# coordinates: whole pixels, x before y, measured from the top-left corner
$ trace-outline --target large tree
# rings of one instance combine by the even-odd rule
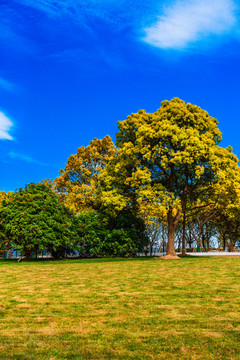
[[[80,213],[91,210],[98,210],[101,206],[101,200],[98,183],[99,181],[99,175],[110,159],[116,155],[116,148],[112,141],[111,137],[107,135],[102,139],[93,139],[87,147],[82,146],[78,148],[77,153],[70,156],[65,166],[64,170],[60,170],[60,176],[55,179],[55,184],[59,197],[64,201],[65,205],[72,209],[76,213]]]
[[[174,235],[182,214],[186,213],[188,203],[191,207],[208,206],[206,200],[213,191],[214,187],[233,186],[235,178],[239,179],[238,161],[231,148],[224,149],[217,146],[223,137],[218,127],[218,121],[199,107],[175,98],[170,101],[163,101],[160,108],[154,113],[148,113],[144,110],[139,110],[137,114],[132,114],[124,121],[118,121],[119,131],[116,136],[118,151],[118,157],[111,161],[101,174],[102,194],[102,200],[105,205],[119,210],[129,206],[137,212],[142,212],[145,207],[153,213],[149,216],[158,216],[162,218],[165,214],[168,227],[168,238],[167,255],[176,256],[174,245]]]

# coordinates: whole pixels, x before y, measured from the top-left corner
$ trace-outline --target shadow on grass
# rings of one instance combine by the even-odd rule
[[[41,263],[42,264],[72,264],[77,263],[81,264],[94,263],[122,262],[133,262],[156,260],[160,260],[161,257],[157,256],[138,256],[140,257],[124,258],[73,258],[58,259],[48,258],[43,258],[31,259],[27,261],[23,259],[22,261],[18,263],[18,258],[6,259],[0,259],[0,265],[13,264],[18,264],[18,265],[25,264],[23,265],[37,264]],[[185,260],[193,262],[200,261],[204,261],[215,258],[222,259],[222,257],[203,256],[178,255],[181,260]],[[171,262],[176,260],[167,260],[167,262]]]
[[[36,263],[55,264],[65,264],[69,263],[70,264],[77,263],[81,264],[82,263],[95,263],[116,262],[123,262],[142,261],[146,261],[155,259],[155,257],[153,256],[140,256],[142,257],[122,258],[74,258],[76,259],[68,258],[63,259],[43,258],[31,259],[27,261],[23,259],[22,261],[18,263],[18,259],[17,258],[7,259],[0,259],[0,265],[9,264],[32,264]]]

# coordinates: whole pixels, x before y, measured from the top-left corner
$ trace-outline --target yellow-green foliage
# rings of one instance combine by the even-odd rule
[[[2,201],[7,198],[7,194],[3,191],[0,191],[0,205]]]
[[[87,147],[82,146],[77,150],[77,154],[71,155],[68,160],[64,169],[60,171],[60,176],[55,179],[56,188],[65,204],[67,206],[77,213],[99,208],[101,204],[100,194],[98,184],[99,174],[108,162],[110,158],[115,156],[116,149],[110,137],[111,136],[105,136],[102,140],[96,139],[92,140]]]
[[[172,223],[173,231],[190,196],[194,194],[191,202],[202,201],[200,194],[205,194],[205,199],[218,191],[218,197],[225,193],[226,189],[230,187],[238,191],[240,178],[237,158],[232,152],[231,148],[223,149],[218,145],[222,138],[222,134],[218,128],[218,121],[199,107],[183,101],[175,97],[170,101],[163,101],[160,108],[154,113],[148,113],[144,110],[140,110],[136,113],[128,116],[126,120],[118,122],[119,130],[116,136],[117,140],[118,154],[117,158],[113,159],[101,173],[102,195],[102,203],[118,210],[128,205],[140,212],[146,213],[146,207],[150,217],[168,218]]]

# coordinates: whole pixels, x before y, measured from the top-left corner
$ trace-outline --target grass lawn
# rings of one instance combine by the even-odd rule
[[[0,261],[1,278],[0,293],[0,359],[52,359],[215,359],[240,359],[240,257],[200,258],[185,257],[180,260],[156,260],[152,258],[48,261],[18,263],[10,261]]]

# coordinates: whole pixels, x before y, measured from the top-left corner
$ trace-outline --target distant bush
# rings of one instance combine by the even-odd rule
[[[115,217],[100,211],[93,211],[81,214],[78,218],[79,230],[79,239],[75,246],[79,251],[82,256],[119,256],[123,257],[132,256],[138,252],[143,250],[144,245],[148,245],[148,239],[145,234],[144,230],[145,230],[144,222],[128,211],[122,211]]]

